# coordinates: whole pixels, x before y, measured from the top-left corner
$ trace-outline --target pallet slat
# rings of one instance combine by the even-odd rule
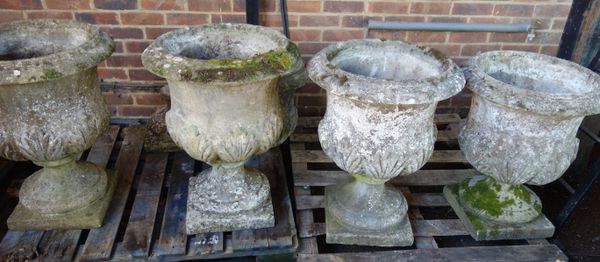
[[[79,260],[83,261],[88,260],[109,259],[111,254],[117,232],[127,200],[143,145],[145,132],[145,128],[138,126],[124,128],[125,136],[115,167],[115,171],[119,178],[112,201],[107,212],[103,227],[90,230],[88,237],[79,256]]]
[[[194,159],[181,151],[174,156],[172,173],[170,180],[165,208],[164,217],[163,217],[159,239],[153,249],[153,254],[157,256],[166,256],[185,255],[186,249],[187,236],[185,233],[185,216],[188,185],[188,181],[194,172]]]
[[[293,162],[302,163],[308,162],[317,163],[331,163],[334,161],[322,151],[320,150],[291,150]],[[467,162],[462,151],[458,150],[435,150],[428,161],[428,162],[433,163],[465,163]]]
[[[450,169],[448,170],[419,170],[412,174],[405,176],[399,176],[392,179],[388,182],[393,185],[414,186],[435,186],[453,184],[459,183],[478,174],[477,170],[471,169]],[[296,186],[325,186],[334,185],[350,178],[349,174],[343,171],[306,170],[298,170],[294,169],[294,182]]]
[[[445,198],[442,193],[413,193],[411,194],[404,194],[407,201],[410,206],[423,206],[427,207],[444,206],[449,206],[449,204]],[[296,196],[296,207],[298,210],[302,210],[318,208],[324,208],[324,195],[309,195],[307,196]]]
[[[117,250],[116,257],[129,258],[146,258],[149,254],[151,241],[156,215],[157,209],[167,163],[168,153],[151,153],[146,155],[144,164],[135,198],[123,240],[122,244]]]

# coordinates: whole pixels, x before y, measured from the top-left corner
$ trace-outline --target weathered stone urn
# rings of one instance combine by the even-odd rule
[[[600,76],[574,63],[541,54],[512,51],[494,51],[480,54],[469,60],[465,72],[469,87],[473,92],[472,104],[467,121],[459,136],[459,144],[468,161],[483,175],[469,179],[458,185],[449,186],[444,189],[447,198],[473,237],[478,240],[529,238],[545,238],[553,235],[554,227],[541,213],[541,202],[534,192],[521,184],[543,185],[552,182],[561,176],[576,156],[579,140],[575,137],[583,116],[600,113]]]
[[[100,90],[96,65],[112,53],[114,45],[112,39],[105,33],[90,25],[64,20],[25,20],[0,24],[0,156],[17,161],[30,160],[43,168],[33,174],[24,181],[19,193],[19,203],[8,220],[8,228],[15,230],[52,229],[62,228],[81,229],[101,226],[114,189],[114,175],[109,175],[101,168],[93,164],[75,160],[81,153],[92,146],[96,139],[108,126],[110,115]]]
[[[274,219],[268,179],[259,170],[244,168],[244,162],[251,156],[265,152],[280,141],[286,125],[288,110],[284,105],[278,82],[282,75],[294,75],[302,61],[295,45],[277,31],[263,27],[241,24],[212,24],[173,31],[159,37],[143,52],[142,59],[145,67],[155,74],[166,78],[169,84],[171,97],[171,109],[166,116],[167,128],[174,141],[194,158],[208,163],[213,167],[190,179],[186,219],[187,234],[273,227]]]
[[[413,235],[407,215],[407,202],[400,192],[384,184],[388,180],[399,175],[407,175],[416,171],[425,164],[433,152],[437,131],[433,120],[437,102],[458,93],[463,88],[465,81],[461,71],[454,63],[438,51],[401,42],[373,40],[353,40],[332,45],[317,53],[308,64],[309,77],[327,91],[327,108],[326,113],[318,128],[320,142],[324,151],[342,169],[351,174],[355,178],[326,189],[326,242],[331,243],[383,246],[407,246],[413,244]]]

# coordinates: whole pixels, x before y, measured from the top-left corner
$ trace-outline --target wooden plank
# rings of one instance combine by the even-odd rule
[[[322,118],[322,116],[317,116],[315,117],[299,117],[297,122],[297,126],[301,127],[310,128],[316,128]],[[459,115],[454,113],[452,114],[436,114],[434,118],[435,123],[440,124],[445,124],[457,122],[461,119]]]
[[[466,179],[479,174],[475,169],[453,169],[451,170],[420,170],[411,175],[403,176],[399,176],[392,179],[387,183],[395,185],[414,186],[427,186],[444,185],[460,183]],[[296,186],[326,186],[338,184],[340,182],[351,178],[346,172],[342,171],[300,170],[294,170],[294,182]]]
[[[290,140],[292,143],[305,142],[314,143],[318,143],[319,141],[318,134],[316,133],[294,133],[290,136]],[[437,141],[442,142],[456,141],[457,139],[457,132],[449,130],[439,130],[437,136]]]
[[[415,246],[420,249],[425,249],[438,248],[437,242],[434,237],[426,236],[415,236],[414,238]],[[406,198],[408,203],[413,207],[409,209],[416,220],[425,220],[419,209],[415,207],[411,203],[411,199],[415,199],[415,193],[412,193],[408,187],[403,187],[403,193]],[[445,201],[445,199],[442,194],[438,196]]]
[[[43,235],[44,231],[28,231],[24,232],[16,231],[8,231],[3,238],[0,244],[0,261],[30,261],[38,257],[39,257],[38,245]]]
[[[122,245],[116,252],[116,257],[129,258],[146,258],[149,254],[152,235],[160,196],[168,157],[168,153],[150,153],[145,156],[144,166],[140,177],[134,202],[125,232]]]
[[[302,163],[306,162],[313,163],[331,163],[333,162],[323,151],[319,150],[291,150],[292,162]],[[468,163],[463,153],[459,150],[437,150],[433,152],[433,153],[428,162],[441,163],[449,163],[453,162],[462,163]]]
[[[210,233],[198,234],[190,240],[190,250],[187,256],[204,256],[214,254],[219,254],[224,252],[224,243],[225,241],[223,232],[217,232],[215,233]]]
[[[522,261],[567,261],[566,255],[555,245],[526,245],[522,246],[488,246],[466,247],[427,249],[414,249],[373,252],[343,253],[323,254],[299,254],[298,261],[310,262],[315,261],[323,262],[330,261],[376,261],[380,262],[397,261],[485,261],[489,262]]]
[[[246,230],[237,230],[232,232],[232,247],[234,252],[238,251],[249,250],[255,250],[267,248],[269,246],[267,233],[266,229],[250,229]]]
[[[52,230],[45,233],[39,245],[40,252],[45,260],[51,260],[69,261],[73,259],[78,243],[81,234],[81,230]],[[92,147],[87,157],[87,161],[95,164],[101,167],[105,168],[109,161],[110,156],[117,138],[120,128],[119,126],[110,126],[108,130],[100,136]]]
[[[131,187],[143,145],[145,132],[145,128],[138,126],[131,126],[124,129],[125,136],[115,166],[115,171],[119,178],[111,204],[107,212],[103,227],[90,230],[88,237],[79,256],[79,260],[93,260],[106,259],[110,258],[115,239]]]
[[[414,193],[410,194],[404,194],[410,206],[423,206],[427,207],[444,206],[448,206],[449,204],[445,198],[442,193]],[[296,207],[298,210],[302,210],[318,208],[324,208],[324,195],[311,195],[309,196],[296,196]]]
[[[318,254],[318,245],[315,237],[303,237],[303,235],[308,235],[308,228],[314,224],[314,215],[312,209],[304,210],[298,210],[297,208],[296,212],[299,226],[300,246],[298,253],[311,254]],[[311,193],[309,188],[294,187],[294,192],[296,199],[296,203],[298,203],[298,197],[309,197]]]
[[[194,172],[194,160],[188,155],[182,152],[175,154],[173,164],[173,168],[169,183],[166,204],[159,238],[153,249],[154,256],[164,256],[185,255],[186,251],[187,236],[185,232],[185,222],[186,206],[188,187],[188,181]]]
[[[459,219],[443,219],[421,220],[416,220],[412,219],[411,223],[414,229],[414,235],[427,237],[436,236],[445,236],[468,235],[468,233]],[[319,236],[325,234],[325,223],[318,222],[304,227],[302,225],[299,233],[301,238]]]

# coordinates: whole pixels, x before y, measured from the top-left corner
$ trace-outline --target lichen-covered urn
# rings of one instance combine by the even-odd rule
[[[261,171],[244,168],[244,162],[251,156],[265,152],[283,139],[282,134],[289,123],[286,117],[289,113],[279,82],[281,76],[295,75],[302,63],[297,47],[279,32],[263,27],[241,24],[212,24],[173,31],[159,37],[143,52],[142,59],[145,67],[155,74],[167,79],[170,88],[171,108],[166,115],[166,122],[169,133],[175,142],[194,158],[208,163],[213,167],[190,179],[186,219],[186,229],[188,234],[271,227],[274,222],[269,183]]]
[[[459,137],[459,144],[468,161],[485,176],[479,176],[463,182],[458,188],[459,202],[465,210],[484,220],[502,224],[521,224],[533,221],[541,215],[541,203],[539,198],[522,184],[542,185],[552,182],[561,176],[576,156],[579,140],[575,137],[583,116],[600,113],[600,76],[589,70],[574,63],[541,54],[513,51],[493,51],[480,54],[469,60],[465,72],[469,87],[473,92],[472,104],[466,124],[461,131]]]
[[[96,65],[112,53],[114,45],[110,37],[93,26],[72,21],[50,20],[25,20],[0,24],[0,156],[17,161],[30,160],[44,168],[36,172],[25,180],[19,192],[19,204],[8,221],[9,228],[18,230],[62,228],[88,228],[100,226],[112,194],[112,182],[103,169],[89,163],[75,161],[76,157],[91,146],[99,135],[107,128],[110,116],[99,86]]]
[[[324,151],[339,167],[352,175],[354,179],[326,189],[326,208],[327,242],[349,244],[388,246],[412,245],[413,239],[412,232],[407,217],[407,203],[401,193],[383,184],[394,176],[411,174],[423,166],[432,154],[437,132],[433,119],[437,102],[458,93],[464,86],[465,81],[461,71],[454,63],[436,50],[394,41],[366,40],[352,40],[329,46],[315,55],[308,65],[309,77],[327,91],[327,108],[326,113],[318,128],[320,142]]]

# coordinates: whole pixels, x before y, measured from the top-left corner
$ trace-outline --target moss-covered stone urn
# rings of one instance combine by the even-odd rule
[[[274,221],[269,182],[261,171],[244,167],[244,162],[252,156],[263,153],[283,140],[282,135],[289,124],[287,101],[280,88],[279,83],[281,76],[295,76],[302,63],[297,47],[279,32],[268,28],[243,24],[213,24],[186,28],[170,32],[159,37],[143,52],[142,59],[145,67],[155,74],[167,79],[170,88],[171,108],[166,115],[167,128],[175,142],[194,158],[208,163],[213,167],[190,179],[186,219],[186,230],[188,234],[272,227]]]
[[[333,243],[378,246],[410,246],[413,242],[413,235],[407,215],[408,204],[400,192],[385,184],[390,178],[411,174],[423,166],[432,154],[437,133],[434,121],[434,113],[438,101],[448,98],[462,90],[465,80],[461,70],[443,54],[432,49],[395,41],[365,40],[353,40],[329,46],[315,55],[308,64],[308,74],[313,81],[327,91],[327,106],[326,113],[318,128],[319,140],[324,151],[342,169],[351,174],[353,178],[337,185],[326,188],[325,196],[326,230],[326,242]]]
[[[465,70],[469,88],[474,92],[467,122],[459,134],[459,144],[468,161],[483,175],[469,179],[458,185],[446,187],[445,192],[447,198],[475,239],[480,240],[533,238],[545,238],[553,235],[554,227],[541,213],[542,207],[540,199],[522,184],[543,185],[558,179],[576,157],[579,141],[575,136],[584,116],[600,113],[600,76],[590,70],[571,62],[540,54],[514,51],[494,51],[481,54],[470,59]]]
[[[110,115],[100,90],[96,65],[112,53],[114,45],[112,39],[105,33],[93,26],[73,21],[53,20],[26,20],[0,24],[0,156],[17,161],[30,160],[43,168],[33,174],[24,181],[19,193],[19,203],[8,220],[8,228],[15,230],[52,229],[63,228],[78,229],[100,227],[114,190],[114,176],[110,176],[101,168],[93,164],[75,160],[81,153],[92,146],[96,139],[108,126]]]

